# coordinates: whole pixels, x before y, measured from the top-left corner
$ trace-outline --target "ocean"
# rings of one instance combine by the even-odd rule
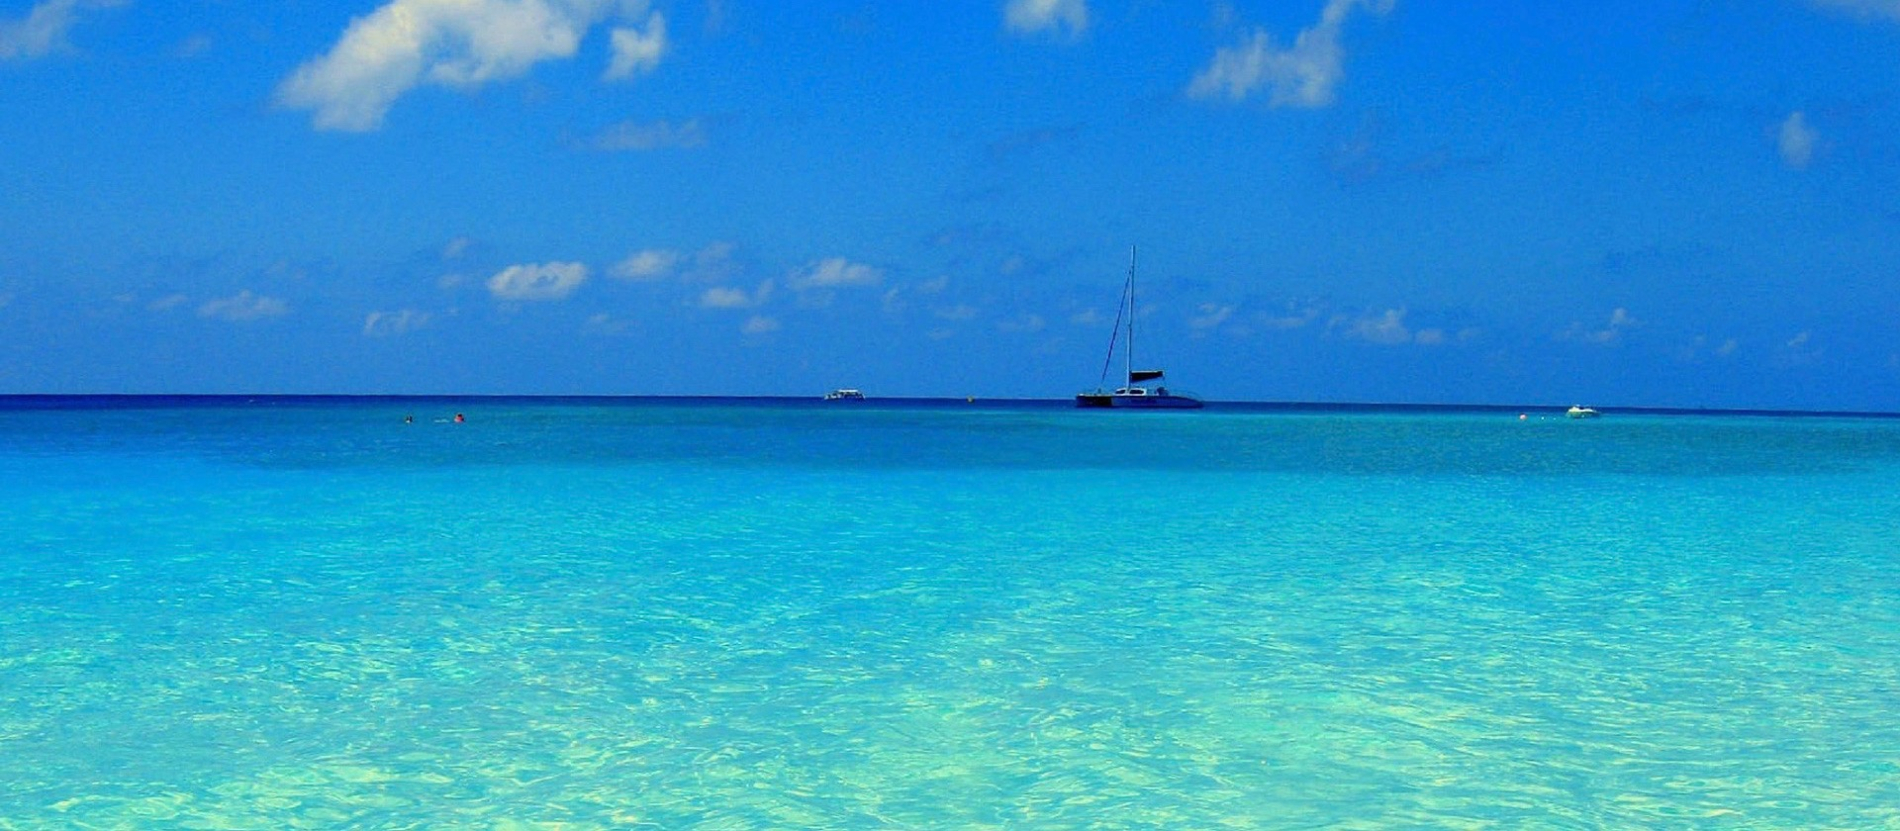
[[[1900,418],[1620,412],[1574,421],[1556,411],[1220,406],[1193,413],[1088,412],[1051,402],[366,398],[74,398],[0,397],[0,828],[1610,828],[1900,828]]]

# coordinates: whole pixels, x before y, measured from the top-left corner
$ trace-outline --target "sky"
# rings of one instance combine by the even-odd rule
[[[1219,401],[1635,406],[1900,411],[1900,0],[1609,0],[1588,4],[1390,0],[985,0],[893,3],[622,0],[0,0],[0,393],[812,395],[849,385],[872,395],[1059,399],[1098,385],[1131,252],[1138,251],[1137,363],[1166,369],[1170,386]]]

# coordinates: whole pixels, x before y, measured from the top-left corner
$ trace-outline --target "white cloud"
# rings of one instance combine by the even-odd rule
[[[933,315],[940,319],[952,321],[967,321],[976,318],[979,313],[978,309],[965,303],[953,306],[933,309]]]
[[[833,257],[809,265],[801,271],[793,274],[790,280],[792,286],[797,289],[874,285],[882,280],[883,272],[875,267],[851,262],[841,257]]]
[[[1794,111],[1780,124],[1777,141],[1779,153],[1785,164],[1791,168],[1798,170],[1806,169],[1812,161],[1819,136],[1817,132],[1807,124],[1804,113],[1800,111]]]
[[[200,317],[242,322],[280,316],[288,312],[288,304],[282,299],[256,295],[249,290],[243,290],[234,296],[208,301],[200,306],[198,313]]]
[[[509,266],[491,277],[486,283],[490,293],[497,298],[505,300],[557,300],[566,298],[588,278],[589,270],[584,264],[572,262],[553,262],[544,264],[521,264]]]
[[[627,121],[610,127],[595,137],[590,144],[593,149],[607,152],[626,151],[645,151],[661,149],[691,149],[706,145],[706,133],[697,118],[676,125],[664,120],[643,124]]]
[[[780,324],[776,319],[764,316],[754,315],[748,319],[741,329],[746,335],[756,335],[769,333],[781,329]]]
[[[1581,323],[1573,323],[1569,328],[1558,334],[1557,340],[1574,341],[1607,345],[1620,342],[1623,332],[1640,325],[1640,321],[1623,308],[1615,308],[1605,326],[1599,327],[1588,327]]]
[[[764,304],[771,296],[774,289],[774,282],[769,279],[764,281],[752,292],[733,287],[715,287],[706,289],[700,296],[699,305],[704,308],[725,309],[735,309],[755,307]]]
[[[1343,74],[1344,51],[1340,44],[1341,27],[1354,9],[1362,6],[1375,15],[1389,11],[1395,0],[1327,0],[1319,21],[1299,33],[1291,47],[1277,48],[1270,33],[1257,28],[1251,37],[1238,45],[1219,49],[1209,65],[1190,83],[1188,94],[1197,98],[1224,97],[1233,101],[1243,101],[1263,86],[1270,88],[1269,103],[1275,106],[1324,107],[1333,102],[1334,89]]]
[[[1202,330],[1216,328],[1229,319],[1235,309],[1230,305],[1223,305],[1211,303],[1204,303],[1199,306],[1199,314],[1190,320],[1190,327]]]
[[[657,280],[669,276],[674,270],[680,258],[679,252],[667,249],[647,249],[632,254],[610,268],[609,275],[619,279],[633,281]]]
[[[1825,350],[1813,344],[1811,332],[1803,330],[1787,340],[1773,360],[1776,366],[1787,367],[1809,365],[1821,358]]]
[[[311,110],[317,128],[365,132],[377,128],[394,102],[414,87],[425,83],[472,89],[490,81],[520,76],[542,61],[572,58],[586,32],[610,13],[616,5],[609,0],[393,0],[368,15],[355,19],[328,53],[305,63],[277,88],[277,101],[285,107]],[[628,17],[644,9],[644,3],[622,4]]]
[[[1088,27],[1089,13],[1086,0],[1009,0],[1005,8],[1005,23],[1008,30],[1021,34],[1031,34],[1046,31],[1069,35],[1078,35]]]
[[[603,312],[590,316],[583,325],[583,331],[588,334],[615,335],[623,334],[635,326],[635,321],[615,317]]]
[[[1284,312],[1262,312],[1254,316],[1254,322],[1269,329],[1286,330],[1304,327],[1319,317],[1320,309],[1309,306],[1296,308],[1290,305]]]
[[[458,237],[451,240],[445,245],[441,255],[444,260],[453,260],[461,258],[473,243],[468,237]]]
[[[147,304],[147,309],[156,312],[163,312],[172,310],[182,305],[188,301],[188,297],[181,293],[174,293],[153,300]]]
[[[705,290],[701,295],[700,306],[708,308],[742,308],[751,304],[750,295],[743,289],[727,287],[713,287]]]
[[[736,254],[736,246],[730,242],[716,242],[707,245],[694,254],[692,267],[686,276],[693,281],[707,283],[727,281],[740,274],[744,269]]]
[[[363,335],[371,337],[379,337],[404,334],[427,325],[432,317],[430,313],[407,309],[396,311],[370,311],[366,316],[363,328]]]
[[[1375,316],[1364,316],[1344,322],[1348,336],[1374,343],[1388,345],[1404,344],[1413,341],[1413,334],[1403,321],[1407,313],[1405,309],[1388,309]]]
[[[1733,338],[1729,338],[1712,347],[1710,338],[1703,335],[1695,335],[1687,346],[1677,350],[1678,360],[1687,363],[1699,363],[1703,361],[1705,354],[1718,358],[1727,358],[1733,355],[1739,347],[1739,341]]]
[[[604,80],[627,80],[653,71],[660,63],[667,49],[665,17],[655,10],[648,18],[644,32],[632,27],[617,27],[611,33],[612,60],[603,76]]]
[[[25,17],[15,20],[0,20],[0,60],[37,58],[68,47],[67,34],[77,22],[80,11],[124,5],[125,0],[43,0],[31,8]]]

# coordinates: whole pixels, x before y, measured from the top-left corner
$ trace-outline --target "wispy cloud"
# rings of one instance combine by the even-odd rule
[[[704,283],[713,283],[731,280],[746,270],[744,262],[740,259],[737,246],[730,242],[721,241],[708,244],[694,254],[691,265],[684,275],[689,280]]]
[[[1396,148],[1377,117],[1366,117],[1355,132],[1337,141],[1326,153],[1325,162],[1329,171],[1341,184],[1354,185],[1381,179],[1401,178],[1406,179],[1427,178],[1466,169],[1479,168],[1496,164],[1505,156],[1501,147],[1480,151],[1458,150],[1445,146],[1428,149]]]
[[[69,48],[68,33],[78,22],[82,12],[125,5],[126,0],[43,0],[31,8],[24,18],[0,20],[0,60],[20,60],[36,58]]]
[[[1401,309],[1387,309],[1380,313],[1352,318],[1342,318],[1335,321],[1335,325],[1343,329],[1348,337],[1384,345],[1395,345],[1413,342],[1413,333],[1404,321],[1408,311]]]
[[[366,316],[362,332],[366,337],[384,337],[404,334],[427,325],[433,317],[430,313],[409,309],[394,311],[370,311]]]
[[[1274,311],[1264,311],[1255,314],[1251,321],[1255,324],[1272,330],[1288,330],[1304,327],[1318,318],[1321,312],[1317,306],[1290,303],[1282,309]]]
[[[1705,355],[1717,358],[1730,358],[1740,347],[1740,341],[1734,338],[1723,339],[1719,344],[1714,344],[1707,336],[1697,335],[1684,347],[1677,350],[1677,356],[1680,361],[1687,363],[1699,363],[1705,359]]]
[[[1045,32],[1068,36],[1079,35],[1088,28],[1090,14],[1085,0],[1009,0],[1004,9],[1005,25],[1009,31],[1020,34],[1033,34]]]
[[[1474,328],[1466,328],[1453,334],[1440,327],[1417,327],[1408,322],[1408,310],[1401,308],[1389,308],[1376,313],[1353,315],[1335,315],[1329,320],[1328,330],[1342,333],[1347,338],[1388,346],[1411,345],[1434,347],[1453,342],[1465,343],[1481,336],[1483,332]],[[1263,324],[1273,328],[1298,328],[1311,318],[1305,314],[1261,318]]]
[[[635,327],[636,322],[630,319],[619,318],[604,312],[590,316],[583,325],[583,332],[588,334],[601,335],[621,335]]]
[[[756,307],[764,304],[773,294],[775,287],[774,281],[767,279],[750,292],[744,289],[735,287],[714,287],[706,289],[700,296],[699,305],[704,308],[721,309],[736,309]]]
[[[1203,303],[1198,308],[1198,312],[1190,321],[1190,326],[1197,330],[1205,330],[1217,328],[1227,321],[1234,311],[1234,306],[1212,303]]]
[[[666,149],[688,149],[702,147],[707,143],[705,131],[699,119],[690,119],[677,125],[665,120],[647,123],[640,123],[629,121],[613,125],[594,137],[589,144],[592,149],[608,152],[643,151]]]
[[[543,264],[521,264],[509,266],[491,277],[486,284],[493,297],[504,300],[537,301],[565,299],[587,279],[590,270],[583,264],[574,262],[551,262]]]
[[[210,52],[215,47],[216,42],[209,34],[198,33],[187,37],[172,48],[171,53],[174,57],[181,59],[188,59],[200,57]]]
[[[377,129],[395,100],[422,83],[474,89],[490,81],[521,76],[539,62],[573,57],[587,31],[619,7],[626,18],[644,11],[644,2],[614,4],[611,0],[393,0],[370,14],[354,20],[327,54],[305,63],[276,90],[280,105],[313,111],[313,123],[320,129],[363,131]],[[664,49],[664,28],[657,17],[649,17],[647,34],[631,37],[625,71],[649,70]],[[616,37],[615,70],[623,61],[620,37]],[[658,53],[651,38],[658,35]]]
[[[655,10],[648,17],[644,31],[634,27],[616,27],[611,33],[612,60],[603,77],[609,81],[626,80],[652,72],[660,63],[667,49],[665,17]]]
[[[1884,17],[1900,22],[1900,0],[1810,0],[1811,4],[1820,8],[1833,9],[1864,17]]]
[[[1795,111],[1782,121],[1778,130],[1777,145],[1779,153],[1783,161],[1788,167],[1798,170],[1806,169],[1812,162],[1819,137],[1818,132],[1807,124],[1803,111]]]
[[[1557,335],[1557,340],[1610,345],[1620,342],[1625,331],[1640,325],[1640,321],[1632,315],[1625,308],[1619,307],[1613,310],[1607,322],[1599,326],[1592,326],[1581,323],[1574,323]]]
[[[647,249],[633,253],[610,268],[609,275],[618,279],[633,281],[646,281],[662,279],[672,274],[676,268],[680,258],[679,252],[668,249]]]
[[[1027,313],[1013,318],[998,321],[995,326],[998,330],[1008,333],[1032,333],[1039,332],[1046,328],[1046,321],[1042,316],[1031,313]]]
[[[892,287],[886,291],[882,297],[880,308],[887,314],[898,314],[907,309],[909,305],[906,299],[904,289],[900,287]]]
[[[867,265],[853,262],[841,257],[832,257],[812,264],[793,274],[790,280],[792,287],[799,290],[875,285],[883,279],[883,270]]]
[[[754,315],[749,318],[742,327],[742,333],[749,335],[761,335],[780,330],[780,324],[775,318],[758,315]]]
[[[1279,48],[1269,32],[1258,28],[1238,45],[1218,49],[1212,61],[1188,86],[1188,95],[1198,98],[1225,98],[1234,102],[1245,100],[1263,87],[1268,89],[1270,105],[1314,108],[1332,104],[1334,91],[1344,71],[1344,51],[1339,40],[1344,23],[1359,6],[1376,15],[1391,10],[1394,0],[1328,0],[1317,23],[1299,33],[1290,47]]]
[[[1796,334],[1783,343],[1772,360],[1776,366],[1785,367],[1803,366],[1814,363],[1823,356],[1824,349],[1814,343],[1812,333],[1805,330]]]
[[[251,321],[284,315],[290,310],[287,302],[281,299],[257,295],[249,290],[244,290],[230,297],[211,300],[201,305],[198,311],[200,317],[237,322]]]

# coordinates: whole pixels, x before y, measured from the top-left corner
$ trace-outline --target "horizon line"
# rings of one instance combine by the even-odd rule
[[[0,393],[0,409],[35,409],[29,404],[74,404],[89,401],[123,404],[168,401],[184,403],[231,404],[291,402],[402,401],[504,401],[521,402],[602,401],[663,403],[736,402],[808,403],[856,409],[867,404],[1053,406],[1069,404],[1070,397],[1040,398],[965,396],[896,396],[874,397],[844,405],[823,401],[821,396],[788,395],[472,393]],[[1330,401],[1206,400],[1209,409],[1296,412],[1356,411],[1471,412],[1528,413],[1566,410],[1569,405],[1544,403],[1447,403]],[[1656,415],[1792,416],[1900,419],[1900,411],[1856,410],[1818,410],[1753,407],[1693,407],[1642,405],[1595,405],[1599,412]]]

